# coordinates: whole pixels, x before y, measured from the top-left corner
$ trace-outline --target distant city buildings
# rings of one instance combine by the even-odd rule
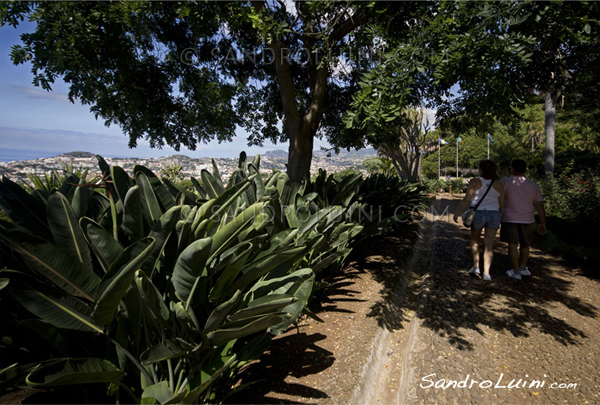
[[[43,176],[55,170],[61,170],[65,165],[72,166],[76,170],[80,168],[89,170],[89,176],[101,175],[95,155],[85,152],[73,152],[54,157],[8,162],[0,162],[0,175],[5,176],[16,182],[28,181],[27,175],[31,174]],[[203,169],[212,172],[213,166],[210,158],[192,158],[182,155],[169,156],[171,157],[142,159],[136,158],[104,158],[109,165],[120,166],[132,176],[135,165],[144,165],[160,177],[160,168],[176,165],[181,166],[183,175],[187,180],[191,177],[199,178]],[[351,152],[340,156],[327,157],[324,153],[317,152],[313,157],[311,168],[311,174],[318,173],[318,169],[323,169],[330,173],[352,168],[367,174],[362,165],[364,159],[375,156],[375,152],[371,153],[357,153],[355,157]],[[286,171],[287,156],[279,150],[274,153],[268,152],[260,157],[260,172],[269,174],[275,171]],[[214,158],[215,162],[224,181],[228,180],[232,173],[237,169],[239,158]],[[254,156],[248,156],[248,162],[252,162]]]

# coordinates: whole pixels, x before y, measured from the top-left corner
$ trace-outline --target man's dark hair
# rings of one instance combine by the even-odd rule
[[[527,165],[525,161],[521,159],[516,159],[512,161],[511,165],[512,169],[519,173],[525,173],[527,168]]]

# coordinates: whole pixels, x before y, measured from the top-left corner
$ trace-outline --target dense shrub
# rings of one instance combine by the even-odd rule
[[[600,212],[600,176],[595,175],[590,169],[573,173],[566,173],[558,177],[543,182],[543,191],[546,201],[546,208],[548,216],[554,216],[568,221],[578,225],[585,224],[589,225],[600,222],[598,213]]]
[[[0,220],[0,294],[1,304],[0,387],[4,391],[35,388],[62,394],[56,401],[97,402],[187,403],[222,401],[228,383],[243,365],[264,353],[273,335],[281,334],[303,313],[312,316],[306,307],[318,275],[328,269],[340,269],[356,241],[367,235],[386,231],[388,223],[376,217],[361,216],[373,198],[384,206],[417,203],[422,196],[420,187],[383,178],[364,181],[359,173],[338,179],[321,171],[313,182],[293,183],[285,173],[278,172],[264,178],[259,172],[259,156],[250,164],[242,152],[238,169],[225,184],[215,164],[212,173],[203,169],[200,180],[191,178],[192,190],[164,178],[160,179],[144,166],[136,166],[132,177],[119,167],[111,167],[99,156],[103,179],[97,183],[86,183],[73,175],[61,183],[54,177],[50,188],[27,190],[5,178],[0,183],[0,203],[10,220]]]

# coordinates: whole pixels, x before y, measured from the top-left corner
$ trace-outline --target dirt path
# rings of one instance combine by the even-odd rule
[[[493,404],[550,403],[600,403],[600,355],[598,340],[600,333],[600,282],[583,275],[580,270],[557,258],[532,248],[530,266],[533,276],[520,282],[507,277],[505,272],[509,265],[506,247],[498,241],[491,273],[494,281],[486,282],[469,276],[470,254],[467,249],[468,229],[450,222],[450,216],[431,216],[423,223],[414,249],[414,237],[391,236],[357,247],[354,260],[344,274],[323,289],[325,300],[317,312],[327,322],[322,324],[306,319],[297,331],[290,331],[276,339],[270,352],[259,361],[249,366],[250,376],[239,382],[262,381],[231,401],[238,403],[398,404],[472,403]],[[449,204],[451,213],[459,198],[437,200],[436,212],[441,214]]]
[[[416,336],[418,343],[409,354],[408,367],[415,371],[405,383],[394,403],[506,403],[510,404],[533,403],[600,403],[600,353],[598,339],[600,335],[600,283],[581,274],[579,269],[533,248],[530,263],[532,276],[522,281],[512,280],[504,274],[509,267],[506,246],[498,241],[491,273],[492,283],[469,277],[466,271],[470,266],[469,252],[466,248],[468,230],[441,218],[433,226],[428,276],[424,282],[422,301],[414,321],[418,324]],[[458,199],[440,201],[439,213],[448,205],[454,206]]]

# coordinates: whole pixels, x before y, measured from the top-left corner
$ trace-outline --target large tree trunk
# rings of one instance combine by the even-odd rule
[[[316,59],[309,57],[307,63],[307,71],[310,90],[309,103],[305,112],[300,112],[297,100],[297,95],[288,59],[289,49],[279,38],[272,38],[270,45],[274,53],[275,67],[279,85],[284,117],[283,123],[285,132],[290,142],[288,156],[287,173],[292,180],[299,181],[310,176],[314,138],[323,117],[326,90],[329,73],[329,67],[327,62],[318,63]],[[363,19],[359,17],[351,17],[337,25],[326,40],[331,47],[363,23]],[[311,55],[315,39],[312,35],[314,29],[312,20],[303,20],[303,27],[307,35],[303,38],[305,50]],[[259,12],[264,12],[267,8],[265,1],[254,1],[253,4]],[[302,11],[297,7],[299,15],[303,15]],[[265,13],[265,22],[269,19]]]
[[[550,91],[546,93],[545,102],[545,133],[546,137],[545,148],[545,175],[546,179],[550,179],[554,175],[555,157],[555,136],[556,114],[555,101],[556,103],[556,95],[553,95]]]
[[[302,125],[295,129],[287,127],[290,142],[288,156],[287,173],[290,178],[294,180],[300,180],[310,175],[310,169],[312,158],[314,134],[311,130],[310,126]]]

